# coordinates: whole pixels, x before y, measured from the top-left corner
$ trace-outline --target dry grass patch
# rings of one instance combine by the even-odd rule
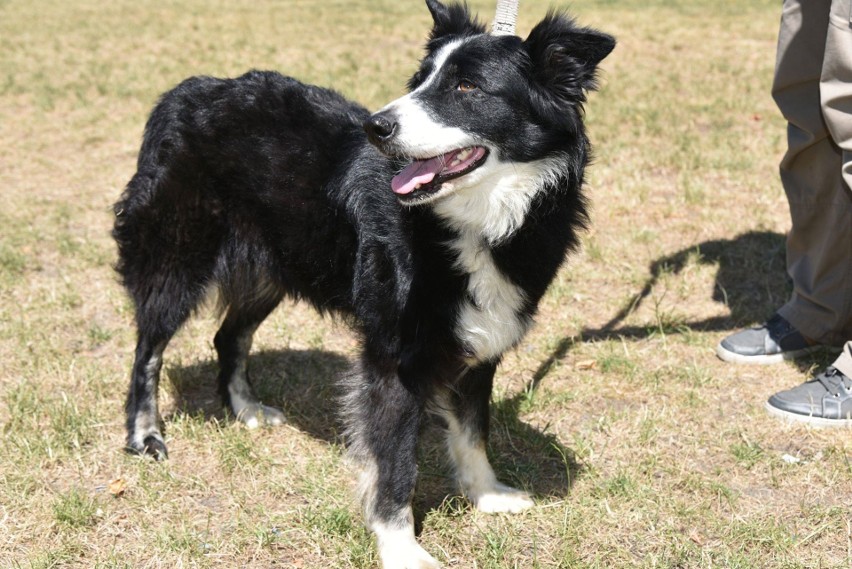
[[[539,505],[518,517],[485,517],[456,495],[438,447],[424,445],[416,509],[423,545],[450,568],[699,567],[852,567],[852,441],[848,434],[780,425],[761,409],[766,397],[830,361],[828,356],[771,369],[731,367],[715,360],[711,348],[728,331],[765,318],[789,294],[782,262],[788,214],[775,169],[784,145],[784,126],[769,97],[779,5],[775,2],[584,0],[571,5],[581,21],[617,35],[620,45],[605,63],[601,91],[590,98],[588,119],[598,158],[588,174],[594,221],[582,251],[568,262],[544,302],[536,329],[500,368],[494,404],[494,431],[490,454],[502,478],[534,493]],[[188,324],[168,350],[162,389],[171,460],[160,465],[123,454],[123,401],[134,342],[130,307],[112,274],[111,205],[132,173],[144,120],[157,95],[190,74],[236,75],[250,68],[271,68],[331,87],[374,108],[399,95],[421,49],[430,19],[420,1],[170,3],[20,2],[0,4],[0,281],[0,566],[27,569],[65,567],[374,567],[375,552],[350,493],[350,479],[331,402],[335,379],[356,347],[344,326],[319,318],[304,306],[284,303],[259,331],[251,365],[265,399],[284,408],[291,424],[275,430],[246,431],[222,412],[215,398],[213,334],[217,324],[204,315]],[[526,32],[547,10],[544,1],[524,0],[519,29]],[[477,1],[473,5],[489,17],[492,5]]]

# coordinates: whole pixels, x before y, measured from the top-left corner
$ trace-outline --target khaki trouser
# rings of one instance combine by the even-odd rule
[[[852,378],[852,341],[845,344],[840,355],[833,364],[838,370],[846,376]]]
[[[852,180],[852,0],[785,0],[780,28],[773,96],[788,123],[788,150],[780,165],[781,178],[789,202],[792,224],[787,241],[787,267],[794,284],[793,296],[778,312],[806,336],[821,343],[841,345],[852,337]]]

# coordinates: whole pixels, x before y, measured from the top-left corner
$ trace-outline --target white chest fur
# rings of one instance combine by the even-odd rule
[[[485,361],[497,357],[517,344],[530,326],[532,320],[522,313],[525,297],[524,291],[504,275],[496,265],[489,248],[510,237],[523,223],[534,197],[554,171],[546,160],[521,164],[500,162],[493,151],[488,164],[460,180],[471,179],[474,183],[451,194],[434,205],[437,214],[458,232],[458,237],[448,245],[456,253],[456,267],[469,275],[467,297],[462,303],[456,325],[456,336],[478,361]]]
[[[457,255],[457,265],[469,275],[468,296],[462,303],[456,325],[456,336],[478,361],[485,361],[497,357],[518,343],[528,329],[530,320],[520,312],[525,299],[523,291],[502,274],[496,265],[488,248],[484,247],[480,235],[464,234],[450,245]]]

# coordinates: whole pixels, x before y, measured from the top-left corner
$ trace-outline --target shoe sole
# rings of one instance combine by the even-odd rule
[[[798,350],[794,350],[775,354],[765,355],[757,355],[749,356],[730,351],[723,347],[720,343],[716,348],[716,355],[722,360],[731,363],[761,365],[769,365],[781,363],[785,361],[792,360],[825,348],[821,345],[816,345]]]
[[[828,428],[848,428],[852,427],[852,419],[829,419],[784,411],[773,406],[767,401],[764,406],[767,412],[772,416],[788,423],[806,424],[811,427],[819,429]]]

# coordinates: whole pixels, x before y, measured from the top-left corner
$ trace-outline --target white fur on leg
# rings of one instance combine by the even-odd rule
[[[232,395],[232,404],[238,420],[245,424],[247,428],[254,429],[264,425],[269,426],[277,426],[286,423],[286,418],[284,414],[280,409],[262,404],[258,402],[247,402],[241,401],[236,404]]]
[[[480,441],[474,442],[474,437],[463,430],[454,416],[446,416],[449,426],[447,439],[450,456],[455,464],[457,478],[462,491],[478,510],[487,513],[518,513],[531,507],[535,504],[529,494],[498,482],[488,459],[483,445]]]
[[[253,395],[243,374],[235,374],[228,387],[232,409],[238,420],[243,422],[250,430],[264,425],[273,426],[284,424],[286,420],[284,413],[279,409],[261,404]]]
[[[145,385],[151,396],[147,405],[137,403],[137,409],[133,421],[132,438],[129,442],[132,448],[139,453],[147,452],[145,442],[149,437],[154,439],[165,448],[164,440],[159,427],[159,418],[157,388],[162,362],[162,356],[167,343],[160,343],[154,349],[149,360],[145,363],[144,374]]]
[[[440,569],[441,565],[417,543],[414,534],[413,524],[406,524],[403,528],[395,529],[380,523],[374,523],[371,528],[376,535],[379,554],[383,569]]]
[[[410,506],[399,512],[398,522],[391,524],[370,519],[377,492],[378,466],[374,460],[368,459],[363,462],[358,487],[358,493],[361,499],[368,527],[377,537],[377,546],[383,569],[440,569],[440,564],[417,543],[414,534],[413,512]]]
[[[286,420],[284,413],[279,409],[264,405],[254,396],[252,390],[247,381],[247,361],[252,341],[253,328],[247,332],[238,340],[241,354],[237,359],[236,367],[228,384],[229,395],[232,409],[237,419],[242,422],[250,429],[254,429],[264,425],[273,426],[284,424]]]
[[[364,506],[364,514],[367,519],[367,524],[372,532],[376,534],[376,542],[379,552],[379,557],[382,561],[382,569],[440,569],[441,564],[423,549],[414,537],[414,514],[411,510],[411,505],[400,513],[400,522],[392,525],[377,521],[369,522],[373,503],[376,498],[376,484],[378,477],[378,467],[374,460],[369,460],[364,465],[358,485],[358,491]]]
[[[474,492],[469,491],[468,496],[478,510],[487,513],[518,513],[530,508],[535,504],[532,499],[527,493],[500,483],[495,481],[493,485],[488,488],[481,488]]]

